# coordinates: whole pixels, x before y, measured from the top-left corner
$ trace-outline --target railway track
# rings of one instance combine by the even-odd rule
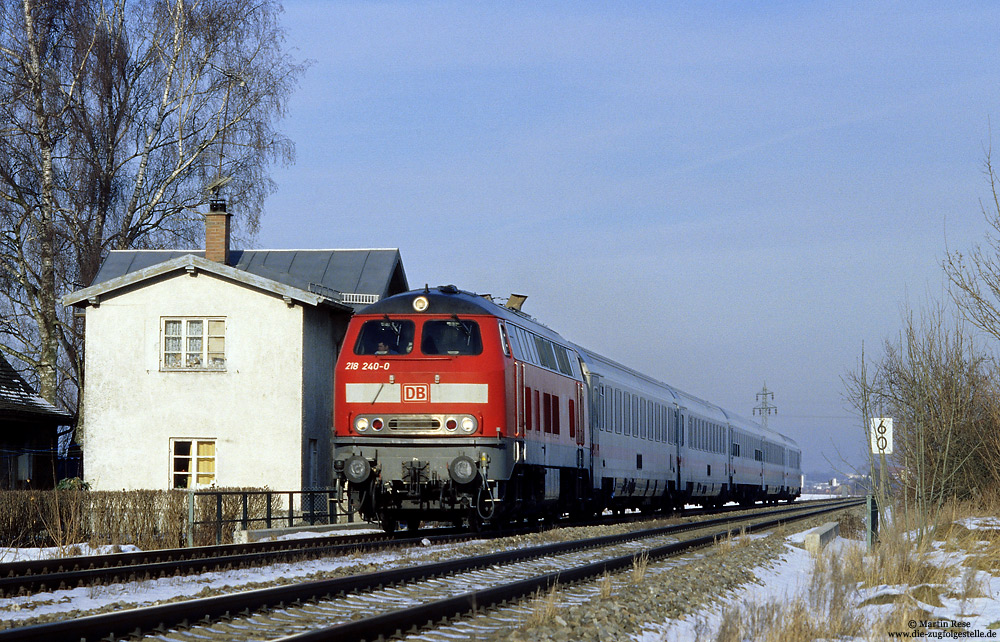
[[[350,554],[356,552],[370,552],[432,544],[443,544],[473,539],[496,538],[538,531],[538,526],[476,533],[451,528],[424,530],[417,534],[405,533],[388,534],[376,533],[173,549],[0,563],[0,598],[84,586],[135,581],[257,566]],[[612,523],[649,519],[649,516],[630,515],[613,519]],[[609,524],[608,520],[590,520],[582,525]],[[724,507],[720,512],[746,510],[740,507]],[[691,511],[688,516],[704,515],[706,511]]]
[[[113,639],[156,632],[158,639],[285,639],[301,642],[324,639],[377,639],[504,601],[517,599],[558,582],[567,583],[626,568],[644,551],[653,559],[708,544],[750,519],[757,523],[746,530],[770,528],[777,524],[851,506],[858,502],[840,502],[819,507],[802,505],[759,511],[751,516],[717,518],[597,538],[520,549],[362,575],[304,583],[81,618],[77,620],[0,631],[0,640],[86,640]],[[679,539],[678,535],[693,531],[698,535]],[[179,626],[186,631],[173,632]]]
[[[362,550],[372,551],[416,546],[426,539],[436,544],[469,540],[478,535],[451,529],[440,529],[409,537],[376,533],[243,544],[159,550],[155,551],[26,561],[0,564],[0,597],[123,581],[132,581],[263,565],[329,556],[343,555]]]

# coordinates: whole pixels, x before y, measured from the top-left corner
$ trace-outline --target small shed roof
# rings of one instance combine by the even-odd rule
[[[59,409],[35,393],[35,392],[5,358],[0,351],[0,417],[7,418],[18,418],[24,420],[35,420],[50,424],[63,424],[72,422],[72,414]]]

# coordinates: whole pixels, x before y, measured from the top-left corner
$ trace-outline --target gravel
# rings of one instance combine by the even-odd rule
[[[613,576],[610,595],[602,597],[598,581],[567,588],[553,600],[552,596],[537,597],[523,605],[519,624],[479,639],[491,642],[619,642],[640,633],[643,623],[668,621],[703,612],[711,605],[720,602],[738,588],[758,581],[755,570],[772,566],[786,550],[787,534],[817,526],[831,519],[828,514],[783,527],[764,535],[739,538],[732,544],[713,547],[661,561],[651,561],[642,580],[635,582],[630,571]]]

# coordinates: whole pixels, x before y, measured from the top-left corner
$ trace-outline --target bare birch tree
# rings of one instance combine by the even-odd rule
[[[41,396],[74,409],[82,374],[81,327],[57,305],[60,295],[91,283],[108,250],[198,246],[203,221],[197,209],[209,200],[204,186],[217,177],[231,177],[226,193],[238,212],[236,233],[250,238],[256,231],[265,197],[274,189],[266,171],[271,162],[291,162],[294,145],[274,128],[304,67],[282,50],[284,35],[279,23],[280,4],[267,0],[0,0],[0,289],[0,348],[35,372]]]

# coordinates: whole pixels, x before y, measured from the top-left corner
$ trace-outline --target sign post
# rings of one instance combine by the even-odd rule
[[[871,452],[875,455],[887,455],[892,454],[893,448],[893,418],[870,418],[870,430]]]
[[[886,474],[886,455],[892,454],[893,448],[893,418],[870,418],[870,428],[869,432],[872,457],[879,456],[879,483],[876,488],[872,488],[867,498],[867,540],[868,550],[871,551],[878,539],[879,499],[884,499],[886,492],[885,484]],[[875,480],[871,478],[870,482],[874,486]]]

